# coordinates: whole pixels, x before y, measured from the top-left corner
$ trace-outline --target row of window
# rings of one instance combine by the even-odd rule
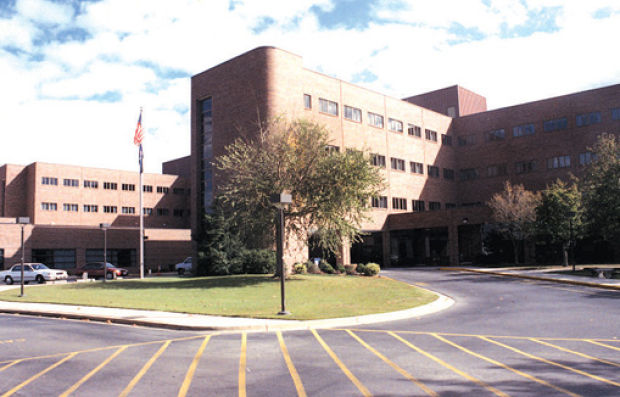
[[[372,165],[383,168],[386,168],[386,158],[384,155],[376,154],[371,154],[370,161]],[[394,158],[390,158],[391,169],[401,171],[406,171],[406,163],[404,159]],[[424,174],[424,164],[416,162],[410,161],[409,164],[410,173],[420,174]],[[437,166],[427,165],[427,173],[429,177],[436,178],[440,178],[440,168]],[[450,180],[454,180],[454,170],[445,168],[443,174],[444,178]]]
[[[323,113],[335,116],[339,116],[339,106],[337,102],[323,98],[319,98],[319,111]],[[362,122],[362,111],[360,108],[344,105],[344,119],[360,123]],[[383,115],[368,111],[367,114],[369,125],[378,128],[384,128],[385,123],[385,119]],[[390,131],[400,133],[404,133],[404,123],[400,120],[392,118],[388,118],[387,126]],[[416,137],[421,137],[421,127],[412,124],[408,124],[408,135]],[[425,137],[427,140],[437,142],[438,138],[437,132],[429,129],[425,129]],[[304,94],[304,106],[307,110],[312,108],[312,97],[308,94]],[[452,141],[450,136],[442,134],[442,144],[451,145]]]
[[[45,176],[41,178],[41,184],[57,186],[58,184],[58,178]],[[99,186],[99,182],[94,180],[83,180],[83,188],[88,188],[97,189]],[[72,187],[79,187],[79,179],[63,179],[63,186]],[[118,190],[118,184],[115,182],[103,182],[103,190]],[[121,183],[121,190],[126,191],[135,191],[136,187],[135,184]],[[169,187],[163,186],[156,186],[156,193],[166,194],[169,193]],[[183,195],[181,194],[190,193],[189,189],[181,188],[173,188],[173,193]],[[153,192],[153,185],[143,185],[143,191],[151,193]]]
[[[53,202],[41,202],[41,209],[45,211],[57,211],[58,207],[57,203]],[[68,212],[79,212],[79,205],[74,203],[63,203],[63,211]],[[99,210],[99,206],[95,204],[83,204],[83,212],[92,213],[97,213]],[[173,211],[173,216],[178,217],[189,216],[190,211],[186,209],[181,209],[175,208]],[[110,205],[103,205],[102,208],[103,213],[109,213],[113,214],[118,213],[118,207]],[[121,206],[121,214],[135,214],[136,211],[135,207],[131,207]],[[169,216],[170,212],[168,208],[157,208],[157,216]],[[143,213],[146,215],[152,215],[153,211],[153,208],[143,208]]]
[[[408,202],[407,198],[392,197],[391,208],[395,210],[401,210],[406,211]],[[372,198],[371,205],[374,208],[381,208],[388,209],[388,196],[380,196]],[[421,200],[411,200],[411,207],[413,212],[422,212],[426,211],[425,201]],[[440,202],[432,201],[428,201],[428,210],[432,211],[441,210],[442,206]],[[444,206],[445,209],[455,208],[457,204],[451,203],[445,203]]]

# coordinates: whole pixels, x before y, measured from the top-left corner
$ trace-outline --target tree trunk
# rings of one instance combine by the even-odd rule
[[[517,265],[519,264],[518,260],[519,258],[518,251],[518,241],[516,240],[512,240],[513,249],[514,255],[515,265]]]
[[[563,254],[563,266],[567,267],[569,266],[568,259],[568,247],[566,243],[564,243],[562,244]]]

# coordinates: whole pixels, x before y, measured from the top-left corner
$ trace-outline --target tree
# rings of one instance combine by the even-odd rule
[[[587,168],[582,183],[583,198],[585,211],[585,216],[589,233],[611,243],[614,248],[616,258],[620,257],[620,146],[614,134],[603,134],[598,137],[596,144],[590,149],[593,154],[594,160]]]
[[[582,226],[581,205],[581,194],[576,183],[569,185],[559,179],[542,192],[541,202],[536,208],[536,231],[538,235],[554,244],[561,244],[563,255],[563,264],[568,267],[568,248],[574,243],[574,239],[581,233]]]
[[[493,195],[491,200],[486,203],[492,210],[494,219],[498,224],[498,230],[507,238],[512,242],[514,252],[515,264],[519,264],[519,244],[531,236],[533,232],[533,226],[536,218],[535,209],[540,199],[539,195],[530,191],[525,190],[523,185],[512,185],[509,181],[505,181],[504,190]]]
[[[286,190],[292,194],[293,203],[286,211],[286,233],[295,233],[305,242],[310,231],[317,231],[317,241],[323,249],[336,253],[343,241],[357,242],[360,237],[360,225],[367,217],[370,199],[378,194],[383,187],[383,180],[377,169],[371,165],[367,155],[358,151],[348,150],[343,153],[329,145],[328,132],[323,126],[304,120],[288,121],[278,119],[262,124],[255,139],[238,139],[226,148],[226,153],[215,160],[214,165],[219,184],[217,196],[232,224],[244,243],[250,246],[264,247],[273,244],[273,226],[277,211],[270,202],[270,196]]]

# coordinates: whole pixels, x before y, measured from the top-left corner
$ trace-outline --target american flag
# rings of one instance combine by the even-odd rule
[[[144,134],[141,121],[142,114],[142,110],[141,110],[134,136],[134,144],[140,146],[144,137]]]

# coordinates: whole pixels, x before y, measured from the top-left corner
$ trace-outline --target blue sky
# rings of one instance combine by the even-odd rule
[[[259,0],[0,0],[0,129],[4,135],[0,147],[0,163],[26,164],[39,161],[136,170],[136,149],[131,142],[140,106],[144,107],[146,171],[159,173],[162,161],[189,154],[189,77],[257,46],[273,45],[302,56],[306,67],[394,96],[404,97],[457,84],[486,96],[490,109],[606,85],[620,83],[620,54],[616,42],[620,34],[620,3],[616,0]]]

